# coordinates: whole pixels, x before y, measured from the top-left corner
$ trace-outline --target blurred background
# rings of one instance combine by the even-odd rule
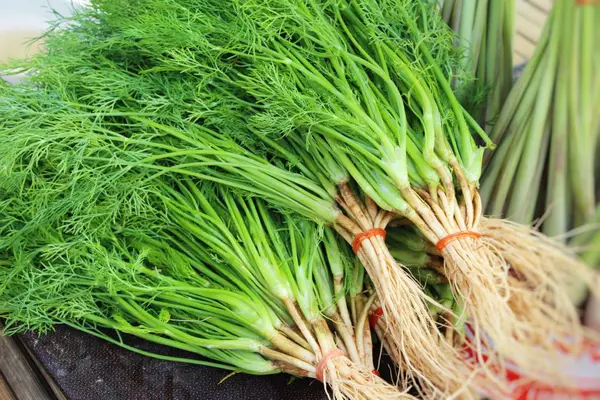
[[[0,57],[0,63],[4,62],[11,58],[23,57],[37,50],[39,45],[27,45],[28,41],[37,36],[45,29],[47,22],[53,19],[52,9],[62,14],[68,14],[70,9],[74,6],[85,4],[87,0],[0,0]],[[553,0],[517,0],[516,28],[514,64],[519,66],[531,56]]]
[[[40,44],[29,44],[32,38],[37,37],[46,27],[48,22],[54,19],[53,11],[63,15],[68,15],[73,6],[78,6],[84,4],[86,0],[24,0],[20,1],[10,0],[0,0],[0,64],[12,58],[21,58],[33,53],[39,48]]]

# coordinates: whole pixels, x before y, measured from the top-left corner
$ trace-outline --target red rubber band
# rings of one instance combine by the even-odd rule
[[[356,254],[359,251],[363,240],[367,239],[372,237],[379,236],[386,238],[386,231],[381,228],[373,228],[366,231],[362,232],[355,236],[352,245],[353,250]]]
[[[344,355],[344,352],[338,348],[334,348],[336,349],[333,349],[324,356],[319,362],[316,368],[316,377],[319,381],[323,382],[323,373],[326,366],[327,362],[328,361],[333,358]]]
[[[380,373],[377,369],[373,369],[372,371],[372,375],[373,374],[377,376],[380,377]]]
[[[436,249],[441,253],[449,243],[453,241],[458,239],[467,237],[477,239],[481,237],[480,233],[469,231],[462,231],[464,232],[459,232],[451,234],[439,240],[435,245]]]
[[[369,317],[369,324],[372,329],[374,329],[376,326],[380,318],[383,314],[383,309],[380,307],[379,306]]]

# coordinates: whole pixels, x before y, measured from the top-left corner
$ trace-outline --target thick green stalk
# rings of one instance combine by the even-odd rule
[[[555,13],[551,13],[545,25],[533,55],[523,73],[507,98],[490,136],[493,143],[500,143],[503,137],[506,133],[511,132],[507,128],[516,111],[522,108],[520,105],[522,98],[527,91],[531,84],[530,83],[540,64],[545,57],[546,49],[550,43],[552,22],[557,18]],[[492,156],[492,153],[488,153],[488,157]]]
[[[593,104],[591,100],[591,93],[593,73],[592,64],[592,56],[597,49],[590,47],[593,34],[593,24],[598,23],[598,19],[594,22],[594,14],[585,8],[572,5],[574,14],[573,19],[573,37],[571,58],[572,66],[570,100],[569,104],[573,119],[570,134],[570,146],[572,157],[571,182],[573,191],[574,221],[577,226],[586,222],[593,213],[595,202],[595,184],[594,177],[595,149],[593,138],[595,134],[592,122]]]
[[[480,23],[481,14],[477,13],[477,19],[476,16],[476,11],[478,11],[481,5],[475,3],[480,3],[473,0],[462,0],[460,24],[458,31],[458,37],[460,41],[460,44],[468,48],[477,49],[477,44],[473,42],[472,32],[473,32],[475,23]],[[474,64],[476,51],[473,51],[463,58],[463,63],[462,67],[466,69],[472,69],[471,65]]]
[[[477,76],[477,70],[480,59],[484,61],[486,52],[487,44],[486,40],[487,34],[487,24],[489,6],[490,0],[478,0],[476,7],[476,14],[470,40],[469,49],[469,57],[471,57],[471,68],[473,75]]]
[[[486,109],[486,119],[490,119],[494,118],[497,111],[497,104],[501,101],[501,97],[504,93],[502,82],[504,65],[503,52],[503,36],[502,32],[505,9],[505,3],[511,0],[500,1],[496,0],[491,0],[488,16],[486,38],[486,61],[485,82],[491,85],[491,90],[488,99]]]
[[[529,65],[527,71],[532,78],[526,86],[528,90],[523,92],[515,115],[511,116],[507,127],[507,131],[490,161],[486,166],[480,191],[484,208],[493,215],[502,215],[517,168],[525,144],[528,139],[526,133],[529,129],[531,110],[534,106],[538,92],[539,84],[542,80],[544,72],[541,67],[534,69],[534,65]],[[519,89],[520,80],[512,93]]]
[[[532,187],[538,188],[541,177],[540,169],[544,164],[545,160],[544,149],[548,142],[548,127],[547,120],[549,113],[554,85],[559,48],[558,35],[553,35],[550,41],[548,49],[548,56],[542,64],[543,76],[532,113],[531,125],[528,130],[527,139],[522,157],[522,164],[517,173],[513,188],[513,192],[507,210],[507,214],[513,220],[517,222],[529,223],[532,219],[536,202],[529,201]]]
[[[570,224],[570,194],[568,185],[569,167],[569,138],[568,108],[569,77],[575,72],[571,70],[569,59],[560,57],[558,61],[558,72],[556,78],[552,119],[552,129],[548,168],[548,178],[545,207],[548,211],[543,223],[543,233],[549,236],[559,236],[568,231]],[[554,29],[561,29],[559,50],[561,54],[568,54],[572,44],[566,39],[574,28],[571,24],[565,23]],[[570,11],[564,10],[565,14]]]

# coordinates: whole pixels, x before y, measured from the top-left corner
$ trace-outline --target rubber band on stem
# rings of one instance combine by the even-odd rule
[[[357,253],[360,249],[363,240],[368,239],[372,237],[379,236],[383,237],[385,239],[386,235],[386,231],[381,228],[373,228],[366,231],[360,233],[356,235],[353,241],[352,246],[354,252]]]
[[[339,356],[343,356],[344,352],[338,348],[333,348],[330,352],[326,353],[323,357],[319,362],[316,368],[316,377],[319,381],[323,382],[323,373],[327,363],[329,360]]]
[[[379,320],[383,314],[383,309],[380,307],[379,306],[369,317],[369,324],[372,329],[374,329],[376,327]]]
[[[441,253],[446,247],[449,243],[453,241],[458,239],[467,237],[477,239],[481,237],[481,234],[471,231],[462,231],[464,232],[459,232],[451,234],[439,240],[435,245],[436,249]]]

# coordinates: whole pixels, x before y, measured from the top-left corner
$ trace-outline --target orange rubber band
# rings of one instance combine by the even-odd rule
[[[353,250],[356,254],[359,251],[363,240],[367,239],[372,237],[379,236],[386,238],[386,231],[381,228],[373,228],[366,231],[362,232],[355,236],[352,245]]]
[[[380,307],[379,306],[369,317],[369,324],[372,329],[374,329],[376,326],[380,318],[383,314],[383,309]]]
[[[466,237],[477,239],[481,237],[480,233],[469,231],[462,231],[464,232],[459,232],[451,234],[439,240],[435,245],[436,249],[440,252],[444,250],[449,243],[455,240]]]
[[[323,373],[327,363],[330,359],[340,356],[344,355],[344,352],[338,348],[334,348],[336,349],[333,349],[324,356],[319,362],[316,368],[316,377],[319,381],[323,382]]]
[[[377,369],[373,369],[372,371],[372,375],[373,374],[377,376],[380,377],[380,373]]]

